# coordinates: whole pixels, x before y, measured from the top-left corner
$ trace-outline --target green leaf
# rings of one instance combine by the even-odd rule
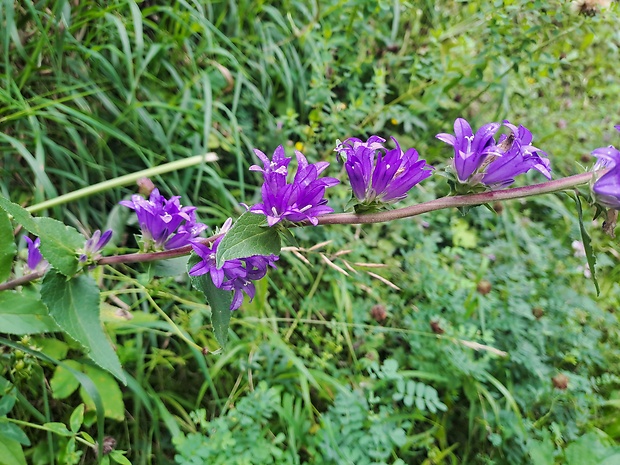
[[[232,311],[230,309],[233,292],[216,288],[211,279],[210,274],[205,274],[200,276],[190,276],[192,284],[195,288],[203,292],[211,308],[211,318],[214,332],[216,339],[222,348],[225,349],[227,341],[229,325]],[[196,254],[192,253],[188,265],[188,270],[201,260]]]
[[[0,293],[0,327],[2,332],[6,334],[21,335],[38,333],[53,332],[60,330],[53,319],[49,314],[47,307],[34,295],[25,294],[15,291],[5,291]]]
[[[117,450],[113,450],[109,455],[113,461],[121,465],[132,465],[130,461],[124,456],[122,451]]]
[[[575,199],[578,215],[579,224],[583,245],[591,275],[598,296],[600,294],[600,290],[597,278],[596,277],[596,272],[595,268],[596,260],[591,244],[591,240],[589,235],[584,225],[583,220],[583,213],[582,208],[581,201],[578,194],[575,194]]]
[[[119,421],[123,421],[125,417],[125,408],[123,400],[123,395],[116,380],[107,372],[96,367],[88,365],[83,365],[82,370],[93,382],[98,388],[104,408],[104,413],[106,417]],[[95,406],[93,401],[88,393],[82,387],[79,394],[88,408],[94,410]]]
[[[238,219],[219,244],[216,256],[216,264],[218,268],[222,266],[225,261],[257,255],[262,255],[279,254],[281,247],[280,237],[276,229],[263,226],[265,223],[265,219],[264,215],[255,214],[250,212],[246,212]]]
[[[50,384],[52,392],[52,397],[55,399],[64,399],[68,397],[76,391],[80,384],[78,380],[74,375],[72,371],[81,371],[82,364],[74,360],[66,360],[63,364],[56,366],[54,373],[50,381]]]
[[[26,446],[30,446],[31,442],[25,433],[16,425],[7,421],[0,420],[0,436],[17,441],[19,443]]]
[[[6,415],[10,412],[14,405],[16,401],[16,397],[13,395],[4,395],[0,400],[0,416],[4,416]]]
[[[61,222],[50,218],[33,218],[27,210],[3,197],[0,196],[0,207],[12,216],[20,224],[27,230],[41,239],[41,245],[40,249],[43,256],[52,266],[65,275],[70,276],[76,273],[78,268],[78,258],[76,250],[84,246],[85,238],[74,228],[65,225]]]
[[[0,455],[0,465],[27,465],[27,463],[21,445],[15,440],[0,436],[0,451],[3,451]]]
[[[79,263],[76,251],[84,246],[85,242],[85,237],[74,228],[65,225],[61,222],[50,218],[35,218],[34,221],[39,227],[38,232],[30,231],[40,237],[41,241],[40,251],[43,256],[53,267],[66,276],[72,276],[77,272]]]
[[[0,211],[0,281],[6,280],[10,275],[14,258],[17,250],[14,239],[12,226],[7,213],[4,211]]]
[[[0,207],[6,212],[12,216],[16,222],[20,224],[27,230],[35,234],[37,234],[32,231],[38,229],[37,225],[34,221],[34,219],[27,210],[23,208],[19,205],[11,202],[6,198],[0,195]]]
[[[73,433],[77,433],[82,425],[84,419],[84,415],[85,405],[82,403],[75,408],[70,417],[69,425],[70,429]]]
[[[55,434],[62,436],[73,436],[73,433],[69,430],[67,428],[65,424],[58,422],[47,422],[49,423],[44,423],[43,426],[44,427]]]
[[[89,276],[81,275],[69,280],[52,269],[46,275],[43,281],[41,291],[42,300],[48,307],[52,316],[60,328],[73,339],[80,343],[89,356],[95,363],[115,376],[122,382],[126,382],[119,360],[103,330],[99,315],[100,311],[99,289],[95,281]]]

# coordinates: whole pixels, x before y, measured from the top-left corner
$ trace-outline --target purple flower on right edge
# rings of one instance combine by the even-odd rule
[[[518,127],[505,120],[502,124],[512,132],[508,135],[501,135],[497,143],[494,136],[500,127],[500,123],[489,123],[483,126],[474,134],[472,128],[466,120],[458,117],[454,124],[455,135],[442,133],[435,136],[440,140],[454,147],[454,157],[452,167],[460,184],[466,184],[472,186],[483,184],[493,189],[505,188],[514,182],[516,176],[525,173],[531,169],[535,169],[542,173],[547,179],[551,179],[551,172],[550,163],[545,152],[531,144],[532,140],[532,133],[522,125]]]
[[[595,166],[595,170],[606,168],[610,170],[604,174],[594,182],[592,188],[596,202],[605,207],[620,210],[620,151],[611,145],[610,146],[595,149],[592,153],[598,160]],[[620,132],[620,124],[614,127]]]

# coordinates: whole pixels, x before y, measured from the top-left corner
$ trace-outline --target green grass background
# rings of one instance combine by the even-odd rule
[[[572,243],[581,239],[574,203],[563,193],[459,213],[442,211],[385,225],[324,227],[294,231],[302,251],[284,250],[276,270],[257,285],[257,297],[234,314],[226,353],[203,355],[186,341],[216,349],[206,304],[183,277],[152,277],[152,270],[138,265],[96,270],[104,295],[104,321],[131,383],[120,388],[112,378],[99,379],[109,390],[106,431],[132,463],[321,464],[612,464],[620,462],[618,289],[618,243],[600,232],[601,221],[590,222],[595,210],[586,207],[586,222],[598,259],[601,295],[584,275],[585,258],[575,255]],[[535,145],[548,152],[556,177],[582,172],[592,165],[590,150],[609,144],[620,145],[618,98],[620,94],[618,4],[587,16],[574,3],[515,0],[490,2],[412,1],[131,1],[0,1],[0,190],[14,202],[34,207],[43,201],[120,176],[197,155],[214,153],[218,160],[152,178],[165,195],[182,195],[182,203],[196,205],[200,219],[214,228],[258,200],[260,179],[246,168],[255,163],[253,147],[270,154],[278,144],[302,149],[311,161],[330,160],[329,176],[343,175],[332,152],[337,138],[393,135],[441,169],[453,153],[433,135],[450,131],[455,117],[466,117],[475,126],[505,119],[532,129]],[[65,422],[84,399],[77,390],[62,394],[63,373],[55,366],[27,357],[28,370],[17,370],[15,352],[3,349],[0,374],[23,395],[12,416],[32,423]],[[130,184],[40,211],[86,232],[110,226],[116,233],[111,253],[134,249],[135,224],[117,202],[137,190]],[[28,463],[92,463],[93,453],[61,436],[25,428],[32,445],[24,448]],[[39,337],[32,342],[57,358],[86,366],[70,341]],[[404,205],[446,195],[448,185],[437,175],[414,191]],[[339,212],[351,197],[344,185],[331,190],[329,203]],[[95,419],[87,401],[86,432]],[[539,175],[526,175],[519,183],[542,181]],[[157,274],[172,275],[179,269],[172,264]]]

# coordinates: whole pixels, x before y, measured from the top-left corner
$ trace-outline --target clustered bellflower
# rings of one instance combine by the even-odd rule
[[[275,255],[257,255],[245,258],[235,259],[226,261],[219,269],[216,265],[217,248],[223,237],[223,234],[209,246],[196,241],[192,243],[192,248],[201,260],[188,271],[191,276],[198,276],[209,273],[212,281],[216,287],[224,290],[233,291],[233,296],[230,311],[240,308],[243,301],[243,293],[247,294],[251,301],[255,295],[255,286],[253,281],[263,278],[266,274],[269,266],[275,268],[275,262],[279,257]],[[231,220],[228,220],[220,232],[224,233],[230,228]]]
[[[609,170],[594,182],[592,188],[596,202],[605,207],[620,210],[620,151],[613,146],[609,146],[596,149],[591,153],[599,159],[594,169],[609,168]],[[620,124],[614,127],[620,132]]]
[[[294,178],[291,183],[287,183],[288,168],[291,158],[286,157],[283,146],[279,146],[275,150],[271,160],[262,152],[256,149],[254,151],[263,164],[262,168],[256,165],[251,166],[249,170],[262,172],[264,181],[261,188],[262,202],[250,207],[251,212],[266,215],[268,226],[272,226],[283,220],[298,222],[306,220],[314,225],[318,224],[318,216],[333,212],[332,208],[326,205],[328,200],[324,198],[326,188],[340,183],[337,179],[330,177],[319,178],[319,176],[329,165],[328,161],[309,164],[305,156],[300,151],[295,151],[298,166]]]
[[[489,123],[484,125],[474,134],[470,125],[464,118],[457,118],[454,124],[454,134],[441,133],[436,136],[439,140],[453,146],[454,150],[453,168],[460,183],[474,186],[481,183],[493,189],[506,187],[513,183],[515,177],[532,169],[536,169],[549,179],[551,179],[550,163],[545,152],[532,145],[532,133],[523,126],[517,127],[505,120],[502,124],[512,132],[508,135],[502,135],[497,142],[494,136],[501,126],[499,123]]]
[[[397,148],[389,149],[383,146],[386,139],[373,135],[365,142],[357,138],[350,138],[336,146],[335,150],[344,163],[355,198],[365,207],[379,206],[384,203],[391,203],[404,199],[411,188],[432,174],[432,167],[424,160],[419,158],[418,152],[413,148],[403,151],[395,138],[391,137]]]
[[[173,249],[189,245],[207,226],[196,221],[195,211],[197,207],[189,206],[182,207],[179,201],[180,196],[175,196],[168,199],[161,195],[158,189],[153,189],[148,200],[139,195],[132,195],[131,200],[124,200],[118,203],[135,210],[142,233],[143,251],[159,251]]]

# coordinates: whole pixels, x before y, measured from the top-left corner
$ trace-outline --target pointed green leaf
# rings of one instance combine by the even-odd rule
[[[85,238],[74,228],[65,225],[61,222],[50,218],[33,218],[28,211],[16,204],[12,203],[4,197],[0,197],[0,207],[8,213],[13,216],[16,222],[20,224],[28,231],[41,239],[41,252],[45,259],[55,268],[63,274],[70,276],[76,273],[78,268],[78,259],[76,250],[84,246]]]
[[[40,237],[41,241],[40,251],[44,258],[58,271],[67,276],[72,276],[78,271],[78,256],[76,251],[84,246],[85,242],[85,237],[74,228],[65,225],[61,222],[50,218],[33,218],[38,227],[38,232],[30,231]]]
[[[28,211],[17,204],[10,202],[10,200],[0,195],[0,208],[1,208],[13,217],[15,221],[23,226],[27,230],[35,234],[37,234],[32,231],[37,229],[37,226],[33,218]]]
[[[5,291],[0,293],[0,329],[3,333],[8,334],[20,335],[60,331],[53,318],[49,314],[48,309],[39,298],[34,295],[26,294],[15,291]]]
[[[218,267],[222,266],[224,262],[232,259],[248,257],[255,255],[261,255],[280,254],[281,242],[280,237],[275,228],[271,228],[264,226],[266,216],[247,212],[238,219],[219,244],[216,256],[216,263]]]
[[[591,244],[591,240],[589,235],[583,223],[583,213],[582,208],[581,201],[578,194],[575,194],[575,199],[578,215],[579,224],[582,240],[584,246],[584,250],[586,254],[587,261],[590,271],[592,279],[596,288],[597,296],[600,294],[600,290],[597,278],[596,277],[596,272],[595,268],[596,260]]]
[[[229,325],[232,311],[230,309],[233,292],[216,288],[213,283],[209,274],[198,276],[190,276],[192,284],[195,288],[203,292],[211,308],[211,318],[214,332],[216,339],[222,348],[225,349],[227,341]],[[198,256],[192,253],[188,265],[188,270],[201,260]]]
[[[6,280],[10,275],[14,258],[17,250],[14,239],[12,226],[7,213],[4,211],[0,211],[0,282]]]
[[[89,356],[95,363],[115,376],[122,382],[126,383],[124,374],[117,356],[103,330],[99,315],[100,311],[99,289],[96,283],[90,276],[80,275],[69,280],[54,270],[50,270],[46,275],[42,283],[41,294],[42,299],[49,309],[52,317],[61,329],[73,339],[80,343]]]

